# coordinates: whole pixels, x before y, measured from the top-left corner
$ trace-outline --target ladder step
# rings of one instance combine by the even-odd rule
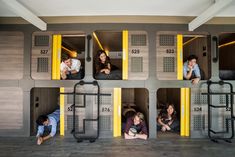
[[[227,108],[227,106],[220,105],[222,106],[209,105],[210,107],[217,108]]]
[[[220,134],[227,133],[227,131],[218,131],[218,132],[210,129],[209,131],[215,134]]]

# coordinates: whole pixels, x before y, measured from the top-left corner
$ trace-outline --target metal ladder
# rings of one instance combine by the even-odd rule
[[[234,98],[233,97],[235,94],[233,91],[233,87],[231,83],[222,81],[217,82],[207,81],[207,85],[208,92],[206,93],[202,93],[202,95],[207,95],[208,109],[208,137],[209,137],[211,141],[218,143],[218,140],[223,140],[229,143],[232,143],[231,140],[234,136],[234,123],[235,117],[233,111]],[[225,127],[226,125],[226,130],[224,131],[216,131],[212,129],[212,123],[211,125],[212,115],[212,108],[217,109],[223,109],[223,108],[228,111],[230,111],[230,114],[229,118],[226,118]],[[213,105],[211,102],[211,97],[214,95],[225,95],[226,99],[226,105]],[[227,84],[230,88],[230,92],[224,93],[226,92],[212,92],[211,87],[212,85],[216,85],[215,84],[222,86]],[[229,121],[231,121],[231,136],[229,137],[223,137],[215,136],[217,133],[217,135],[220,134],[220,135],[224,134],[228,134],[230,129],[229,128]],[[229,95],[230,97],[230,103],[229,100]]]
[[[101,94],[100,91],[100,87],[97,81],[89,82],[80,81],[74,85],[74,89],[73,92],[69,93],[61,93],[59,94],[69,95],[73,95],[73,104],[69,107],[73,112],[73,129],[71,130],[71,134],[73,134],[73,137],[78,141],[76,142],[81,142],[84,140],[88,140],[91,142],[95,142],[95,141],[99,136],[99,126],[100,128],[99,122],[99,118],[100,112],[99,114],[100,102],[100,96],[111,96],[111,94]],[[93,119],[83,119],[83,124],[82,131],[76,131],[76,126],[75,128],[76,120],[76,108],[86,108],[86,96],[97,96],[97,117]],[[86,122],[96,122],[97,124],[97,130],[96,135],[92,136],[80,136],[86,134],[86,131],[85,126]],[[76,92],[76,90],[79,86],[83,86],[84,85],[92,85],[97,87],[97,92],[95,93],[80,93]],[[76,95],[82,95],[83,97],[83,105],[76,105]]]

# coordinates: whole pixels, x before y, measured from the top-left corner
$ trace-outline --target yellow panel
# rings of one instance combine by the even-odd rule
[[[121,136],[121,88],[114,88],[114,92],[113,103],[114,104],[113,107],[113,136],[116,137]]]
[[[60,95],[60,135],[64,136],[64,95]],[[64,89],[62,86],[60,89],[60,93],[64,93]]]
[[[180,97],[181,95],[180,104],[181,104],[180,106],[181,110],[180,108],[181,111],[180,114],[181,112],[180,119],[180,134],[181,136],[185,136],[185,88],[181,88],[181,92]]]
[[[52,79],[55,80],[59,80],[60,78],[60,70],[61,54],[61,49],[62,39],[61,35],[53,35],[53,45],[52,60]]]
[[[189,136],[190,130],[190,88],[186,88],[185,96],[186,95],[185,97],[186,99],[185,112],[185,136]]]
[[[179,80],[183,80],[183,36],[179,34],[178,36],[177,34],[177,79]]]
[[[53,80],[56,79],[56,57],[57,43],[57,35],[53,35],[53,44],[52,59],[52,78]]]
[[[60,80],[60,69],[61,55],[61,51],[62,39],[61,35],[58,35],[58,44],[57,42],[58,46],[57,53],[56,68],[56,72],[57,70],[56,75],[56,79],[59,80]]]
[[[128,78],[128,31],[126,30],[124,30],[122,35],[123,41],[122,39],[123,43],[122,42],[123,46],[123,51],[122,64],[123,68],[122,66],[122,76],[123,80],[127,80]]]

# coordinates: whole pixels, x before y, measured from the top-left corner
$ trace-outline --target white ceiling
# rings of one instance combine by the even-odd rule
[[[214,3],[214,0],[16,0],[19,2],[25,7],[37,16],[89,16],[112,15],[133,15],[168,16],[196,16],[200,15],[200,14]],[[224,9],[216,14],[216,17],[235,17],[235,0],[228,6]],[[0,0],[0,17],[20,17],[17,15],[11,10]],[[8,0],[13,1],[15,0]]]

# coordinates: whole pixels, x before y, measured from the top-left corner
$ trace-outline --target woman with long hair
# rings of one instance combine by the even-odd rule
[[[98,79],[122,79],[121,71],[115,66],[111,64],[110,58],[109,58],[104,50],[98,50],[97,55],[96,53],[95,64],[95,78]]]
[[[164,132],[167,131],[172,131],[179,132],[179,119],[178,121],[177,117],[174,104],[172,103],[167,103],[166,106],[166,108],[161,110],[161,111],[157,118],[157,130],[160,131],[160,130]]]

